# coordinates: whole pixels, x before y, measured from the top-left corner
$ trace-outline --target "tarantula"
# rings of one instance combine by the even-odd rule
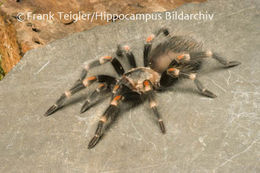
[[[237,61],[228,61],[212,51],[204,51],[201,44],[192,38],[187,36],[176,36],[170,34],[167,28],[162,28],[147,38],[144,45],[143,56],[144,67],[137,67],[134,55],[131,51],[129,46],[118,46],[114,56],[105,56],[90,62],[85,66],[79,78],[73,87],[67,91],[64,92],[54,105],[49,108],[45,114],[47,116],[53,113],[64,105],[65,101],[72,96],[72,95],[96,82],[100,83],[96,90],[91,93],[81,109],[81,114],[91,107],[94,99],[101,94],[105,92],[111,92],[112,97],[109,105],[99,120],[94,136],[88,144],[88,148],[92,148],[97,144],[101,137],[109,120],[113,122],[120,109],[119,106],[122,102],[131,100],[134,101],[141,98],[141,100],[148,99],[150,106],[156,116],[161,132],[165,133],[165,127],[162,119],[157,109],[157,104],[155,100],[155,92],[174,85],[179,79],[185,78],[193,80],[197,88],[201,94],[212,98],[216,97],[216,95],[204,87],[197,77],[196,75],[202,64],[204,59],[209,58],[213,58],[226,67],[232,67],[241,64]],[[106,63],[110,62],[117,73],[119,77],[118,78],[107,75],[99,75],[87,77],[88,70]],[[126,72],[117,57],[123,58],[127,58],[131,68]],[[154,42],[159,36],[165,38],[152,48]]]

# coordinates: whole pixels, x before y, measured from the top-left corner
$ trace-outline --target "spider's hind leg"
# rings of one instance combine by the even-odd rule
[[[194,83],[199,91],[200,91],[201,94],[211,98],[213,98],[218,97],[215,94],[203,86],[203,84],[199,81],[200,80],[196,78],[196,74],[194,73],[187,74],[185,73],[180,72],[180,75],[183,77],[188,78],[194,81]]]
[[[208,97],[213,98],[217,97],[214,93],[205,88],[202,84],[198,79],[193,79],[196,86],[200,92],[204,95]]]
[[[228,61],[222,57],[215,53],[213,53],[212,58],[213,58],[219,62],[220,63],[224,65],[224,66],[230,68],[228,67],[233,67],[241,64],[241,62],[237,61]]]
[[[222,57],[216,53],[214,53],[211,51],[206,51],[204,52],[194,52],[190,53],[191,59],[202,58],[212,58],[216,60],[223,65],[228,68],[231,67],[233,67],[241,64],[241,62],[237,61],[229,61]]]
[[[195,73],[188,73],[184,72],[177,68],[172,68],[172,67],[167,69],[167,73],[174,78],[187,78],[193,80],[196,86],[200,92],[202,94],[208,97],[213,98],[217,97],[214,93],[210,91],[202,85],[202,84],[197,78]]]

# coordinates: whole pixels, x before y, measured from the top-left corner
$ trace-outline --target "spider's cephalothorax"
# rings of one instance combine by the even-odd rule
[[[96,131],[94,136],[90,142],[87,148],[93,148],[101,138],[109,119],[112,123],[119,111],[120,104],[124,101],[134,101],[137,99],[147,98],[154,113],[157,118],[162,133],[165,133],[165,129],[163,121],[157,109],[157,104],[155,100],[155,92],[171,86],[180,79],[185,78],[193,80],[200,93],[213,99],[216,95],[204,87],[197,77],[196,75],[202,64],[204,59],[209,58],[213,58],[226,67],[232,67],[241,64],[237,61],[228,61],[215,53],[203,50],[202,45],[192,38],[184,36],[171,36],[167,28],[163,28],[158,31],[147,38],[144,46],[143,57],[144,67],[137,67],[134,55],[131,51],[129,46],[118,46],[115,56],[106,56],[92,61],[85,66],[80,77],[76,82],[72,88],[64,92],[54,105],[49,108],[45,115],[47,116],[53,113],[64,105],[65,101],[72,96],[72,95],[96,82],[100,83],[95,91],[90,94],[81,109],[81,114],[94,105],[97,99],[105,93],[111,93],[111,100],[110,104],[101,117],[98,123]],[[107,75],[99,75],[88,77],[87,76],[88,71],[92,68],[106,63],[110,62],[117,73],[119,77],[118,78]],[[127,58],[131,68],[126,72],[117,58]],[[157,39],[159,43],[155,45],[153,41]],[[164,38],[162,42],[158,38],[163,36]]]

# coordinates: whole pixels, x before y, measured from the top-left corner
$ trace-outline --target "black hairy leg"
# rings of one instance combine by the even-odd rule
[[[118,57],[126,57],[128,60],[129,65],[130,63],[131,68],[135,68],[137,67],[134,55],[133,55],[132,51],[131,51],[129,46],[127,45],[123,46],[123,47],[120,45],[118,45],[118,48],[116,53]]]
[[[152,44],[154,39],[161,34],[166,35],[164,36],[168,36],[169,34],[169,32],[167,28],[162,28],[158,30],[155,34],[151,34],[146,40],[146,42],[144,46],[143,55],[143,59],[144,65],[145,67],[149,65],[149,61],[148,58],[152,48]]]
[[[109,62],[111,63],[114,69],[120,77],[123,73],[124,74],[125,71],[123,67],[116,57],[108,56],[104,56],[100,58],[95,60],[92,60],[85,65],[81,73],[80,77],[78,81],[82,81],[87,75],[90,70],[91,69],[95,67],[97,67]]]
[[[82,90],[88,87],[92,84],[97,81],[98,82],[104,82],[108,85],[112,85],[116,82],[114,77],[113,77],[106,75],[99,75],[95,76],[87,77],[85,79],[81,81],[81,80],[76,82],[73,87],[63,93],[60,97],[56,102],[56,103],[49,108],[45,114],[45,116],[48,116],[52,114],[64,105],[65,101],[69,99],[73,95]]]
[[[95,133],[94,137],[91,139],[88,145],[88,147],[89,149],[94,147],[98,142],[100,139],[100,138],[104,132],[105,126],[110,118],[113,122],[114,119],[111,117],[114,116],[119,112],[119,110],[118,106],[121,101],[124,98],[120,95],[116,95],[112,100],[109,106],[105,111],[103,115],[101,117],[98,123]]]
[[[228,68],[236,66],[242,64],[238,61],[229,61],[218,54],[211,51],[204,51],[200,52],[192,52],[189,54],[191,58],[191,59],[206,58],[212,58],[214,59],[223,65]]]
[[[88,97],[84,104],[83,105],[80,112],[83,113],[93,106],[93,104],[94,106],[96,102],[95,101],[101,97],[105,95],[105,93],[107,93],[109,89],[108,88],[107,84],[105,83],[101,83]]]
[[[165,133],[166,132],[165,127],[163,121],[159,112],[158,113],[157,104],[155,98],[155,93],[152,88],[153,88],[150,81],[149,80],[145,80],[143,84],[147,95],[150,106],[150,107],[152,110],[157,119],[158,123],[162,133]]]
[[[200,81],[200,80],[196,78],[196,74],[192,73],[188,74],[184,73],[180,73],[180,75],[186,77],[184,78],[188,78],[194,81],[194,83],[201,94],[211,98],[213,98],[217,97],[215,94],[203,86],[203,85]]]
[[[92,76],[80,81],[76,82],[73,87],[63,93],[60,97],[56,102],[56,103],[49,108],[45,114],[45,116],[48,116],[52,114],[64,105],[65,101],[71,97],[73,95],[83,89],[89,86],[94,82],[98,79],[97,78],[96,76]]]
[[[169,68],[167,71],[167,72],[171,77],[176,78],[187,78],[193,80],[196,86],[200,92],[202,94],[208,97],[214,98],[217,97],[214,93],[205,88],[202,84],[197,78],[196,80],[196,74],[194,73],[187,74],[187,73],[180,71],[180,69],[174,68]]]

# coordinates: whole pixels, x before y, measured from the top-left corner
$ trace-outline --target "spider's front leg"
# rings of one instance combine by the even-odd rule
[[[109,106],[105,111],[103,115],[101,117],[98,123],[96,131],[94,136],[89,143],[88,146],[89,149],[93,148],[98,142],[100,139],[100,138],[104,132],[105,126],[110,118],[112,122],[114,120],[113,117],[114,116],[119,112],[119,103],[125,98],[121,95],[116,95],[112,100]]]
[[[90,94],[85,102],[82,107],[80,112],[82,113],[86,111],[97,103],[97,101],[101,101],[98,99],[100,99],[106,96],[106,95],[116,83],[116,78],[110,76],[104,75],[99,75],[98,81],[101,82],[97,88]]]
[[[97,77],[95,76],[91,76],[93,77],[89,77],[81,81],[76,82],[76,83],[72,88],[67,91],[64,92],[56,102],[55,104],[50,107],[44,115],[47,116],[51,115],[52,114],[57,110],[63,106],[66,100],[70,98],[73,95],[83,89],[87,87],[97,80]]]
[[[143,86],[144,84],[145,94],[147,94],[149,103],[150,104],[150,108],[153,110],[154,114],[156,117],[160,128],[162,133],[165,133],[166,132],[164,124],[160,114],[159,113],[157,108],[157,104],[155,100],[155,93],[152,87],[152,85],[150,81],[149,80],[145,80],[147,81],[144,81]]]
[[[56,102],[53,106],[50,107],[44,115],[47,116],[51,115],[52,114],[64,105],[65,101],[71,97],[71,96],[85,88],[86,88],[92,84],[97,81],[98,82],[104,82],[108,85],[110,85],[116,81],[115,78],[107,75],[98,75],[96,76],[88,77],[81,81],[76,82],[72,88],[67,91],[64,92]]]
[[[80,111],[80,113],[83,113],[93,106],[96,103],[93,103],[95,99],[96,100],[101,96],[99,95],[103,95],[107,92],[105,91],[108,91],[108,87],[105,83],[101,83],[89,96],[88,98],[83,105]]]

